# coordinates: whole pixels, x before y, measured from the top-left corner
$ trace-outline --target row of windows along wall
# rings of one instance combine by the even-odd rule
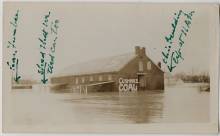
[[[100,75],[99,74],[98,79],[96,78],[98,80],[95,80],[95,76],[81,77],[77,78],[76,76],[75,80],[72,81],[76,84],[83,83],[85,83],[87,81],[91,82],[96,81],[104,81],[104,77],[106,76]],[[107,78],[108,81],[111,81],[112,79],[112,75],[108,75]]]

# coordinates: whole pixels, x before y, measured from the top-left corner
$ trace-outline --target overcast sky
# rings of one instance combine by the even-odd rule
[[[186,12],[194,10],[196,12],[193,16],[191,27],[188,33],[183,49],[183,53],[184,61],[178,64],[174,72],[191,72],[193,68],[196,71],[208,71],[209,65],[210,33],[209,29],[211,29],[210,19],[211,12],[209,6],[201,5],[197,5],[191,6],[182,4],[176,5],[136,4],[116,4],[62,3],[4,3],[3,37],[4,55],[8,55],[8,50],[4,48],[6,47],[7,43],[11,36],[11,27],[9,23],[18,8],[20,11],[20,15],[16,37],[16,45],[18,49],[19,56],[21,63],[18,71],[24,76],[31,75],[38,75],[36,64],[40,62],[39,51],[39,43],[38,38],[41,34],[42,22],[44,16],[51,10],[51,15],[50,19],[59,19],[58,39],[56,48],[54,73],[55,73],[72,64],[76,63],[104,57],[117,55],[129,52],[134,52],[134,46],[142,46],[146,47],[148,55],[153,59],[162,61],[161,53],[165,45],[164,37],[172,31],[171,24],[173,21],[174,13],[181,9]]]

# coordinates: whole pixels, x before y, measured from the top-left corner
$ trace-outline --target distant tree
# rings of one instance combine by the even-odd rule
[[[192,74],[187,74],[183,72],[179,73],[178,73],[174,75],[175,78],[183,80],[185,82],[191,82],[195,83],[199,82],[197,83],[201,82],[208,83],[210,82],[210,78],[208,73],[207,72],[203,72],[199,74],[192,73],[194,74],[190,73]]]

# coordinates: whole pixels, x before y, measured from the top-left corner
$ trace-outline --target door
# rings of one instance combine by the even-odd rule
[[[144,75],[138,75],[139,89],[140,90],[145,90],[146,88],[146,79]]]

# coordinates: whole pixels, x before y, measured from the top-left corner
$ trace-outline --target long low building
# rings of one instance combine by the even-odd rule
[[[135,53],[129,53],[111,57],[99,59],[83,63],[75,64],[65,69],[58,75],[52,77],[50,81],[55,86],[61,90],[65,88],[70,88],[75,90],[86,91],[128,91],[151,90],[157,90],[164,91],[164,73],[161,69],[161,64],[159,61],[156,65],[146,54],[144,47],[135,46]]]

